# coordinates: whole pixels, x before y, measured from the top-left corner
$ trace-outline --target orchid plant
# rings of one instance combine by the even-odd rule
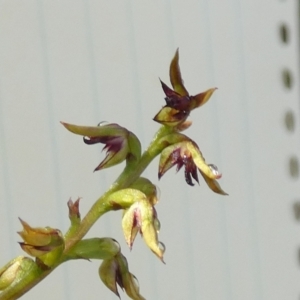
[[[19,245],[30,257],[20,256],[12,260],[0,269],[0,299],[17,299],[27,292],[60,265],[70,260],[83,259],[95,259],[102,260],[99,269],[99,277],[108,288],[120,298],[118,287],[124,290],[131,299],[139,300],[146,299],[140,294],[138,282],[135,277],[129,270],[126,258],[122,253],[119,243],[111,238],[83,238],[96,221],[104,214],[110,211],[123,210],[121,223],[126,243],[132,248],[138,232],[152,252],[163,262],[165,246],[158,238],[160,224],[155,206],[158,201],[156,186],[148,179],[140,176],[155,157],[160,155],[158,174],[159,179],[171,168],[175,165],[178,172],[184,166],[185,182],[193,187],[195,181],[199,183],[198,170],[208,186],[213,192],[223,195],[227,195],[222,189],[217,181],[222,176],[214,164],[207,164],[197,144],[181,132],[191,126],[192,122],[187,120],[192,110],[201,106],[209,100],[216,88],[212,88],[194,96],[190,95],[183,84],[179,64],[179,54],[178,49],[170,64],[170,79],[173,90],[161,81],[161,85],[165,95],[165,105],[153,119],[162,125],[146,150],[142,153],[140,141],[135,134],[115,123],[101,123],[96,126],[80,126],[62,122],[63,126],[72,133],[83,136],[83,140],[88,146],[100,143],[105,144],[106,155],[103,161],[96,167],[95,171],[111,167],[125,161],[125,167],[123,171],[107,191],[97,199],[86,215],[81,219],[79,207],[80,199],[68,201],[70,227],[64,235],[59,229],[48,227],[31,227],[28,223],[21,219],[22,230],[18,232],[22,240]]]

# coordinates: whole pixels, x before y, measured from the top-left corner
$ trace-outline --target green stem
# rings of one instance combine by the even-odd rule
[[[108,196],[112,193],[116,191],[127,187],[137,180],[154,158],[163,150],[165,146],[159,142],[162,137],[173,131],[173,128],[162,126],[158,131],[156,135],[146,151],[143,154],[139,161],[134,164],[127,164],[125,168],[121,174],[105,194],[102,195],[93,205],[80,224],[76,223],[72,223],[65,237],[65,247],[64,252],[60,259],[51,269],[43,270],[35,276],[28,276],[16,284],[9,287],[0,294],[0,300],[18,299],[20,297],[37,284],[53,271],[58,266],[65,261],[65,258],[74,245],[82,239],[97,220],[104,214],[112,209],[111,205],[107,201]]]
[[[1,293],[0,294],[0,299],[3,300],[8,300],[17,299],[19,298],[35,286],[52,272],[55,269],[51,269],[43,271],[36,276],[31,276],[31,274],[26,274],[26,277],[25,277],[21,280],[6,289]]]
[[[170,133],[172,129],[162,126],[151,143],[148,148],[143,154],[140,160],[134,165],[126,166],[124,170],[114,183],[112,185],[108,191],[97,200],[82,221],[80,225],[73,235],[69,237],[66,241],[65,252],[66,253],[80,240],[81,240],[93,225],[103,214],[111,210],[111,206],[106,200],[108,196],[112,193],[116,191],[127,187],[137,180],[143,172],[155,157],[162,151],[164,146],[159,143],[159,140],[164,136]]]

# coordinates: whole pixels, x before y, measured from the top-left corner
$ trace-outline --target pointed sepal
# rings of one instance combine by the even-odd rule
[[[100,266],[98,271],[100,279],[101,279],[105,286],[109,289],[117,296],[121,299],[118,291],[117,284],[117,283],[121,281],[120,275],[118,271],[118,266],[117,262],[115,258],[111,258],[113,259],[108,259],[103,261]]]
[[[106,156],[102,162],[95,168],[95,171],[111,167],[120,163],[126,160],[128,164],[129,162],[136,161],[140,158],[141,154],[141,147],[140,142],[136,136],[131,132],[117,124],[101,124],[98,126],[80,126],[61,122],[67,129],[73,133],[84,136],[84,142],[89,145],[92,145],[97,143],[101,143],[105,144],[103,150],[106,150]]]
[[[170,65],[170,79],[172,86],[177,93],[183,96],[187,96],[189,95],[184,85],[179,65],[179,49],[177,49],[173,58]]]
[[[193,109],[194,109],[203,105],[209,100],[212,95],[217,89],[218,88],[211,88],[204,92],[203,92],[191,97],[191,104],[190,108]]]

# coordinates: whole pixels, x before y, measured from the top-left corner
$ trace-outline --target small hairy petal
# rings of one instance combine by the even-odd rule
[[[197,168],[192,159],[192,157],[187,154],[184,154],[184,158],[183,160],[185,167],[185,177],[186,181],[189,185],[194,186],[194,184],[192,181],[192,177],[199,183],[198,179]]]
[[[188,185],[189,183],[190,186],[194,186],[194,183],[192,182],[191,173],[189,172],[185,169],[185,179]]]
[[[192,177],[196,180],[199,185],[198,175],[196,165],[194,169],[193,167],[193,170],[191,172]]]
[[[181,160],[177,160],[176,172],[181,171],[179,170],[183,167],[184,163],[182,159]]]

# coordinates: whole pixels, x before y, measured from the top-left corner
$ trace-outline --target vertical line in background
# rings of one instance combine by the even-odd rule
[[[88,61],[90,73],[91,86],[92,90],[92,94],[94,109],[95,118],[100,120],[99,121],[103,121],[105,120],[101,120],[102,116],[97,116],[102,113],[101,112],[100,107],[100,100],[101,100],[99,96],[98,84],[99,80],[98,79],[96,67],[96,62],[94,48],[93,38],[92,31],[91,18],[89,1],[87,0],[82,0],[83,4],[84,12],[83,11],[84,16],[85,30],[87,47],[88,51]]]
[[[134,92],[135,105],[134,105],[137,115],[136,120],[144,120],[143,114],[141,93],[139,81],[140,76],[139,71],[139,67],[137,53],[137,49],[135,34],[135,29],[134,18],[131,1],[128,1],[126,6],[126,11],[128,23],[128,38],[130,47],[129,51],[132,67],[133,65],[132,72],[136,75],[132,77],[132,84]],[[137,131],[137,136],[139,136],[140,141],[142,145],[145,145],[144,134],[145,130],[143,122],[139,122],[141,123],[136,125]]]
[[[220,231],[222,247],[221,254],[222,265],[224,277],[223,278],[225,282],[224,287],[227,295],[224,295],[224,299],[233,299],[232,289],[231,282],[231,270],[229,260],[228,228],[227,225],[227,216],[224,202],[219,204],[218,218],[219,222],[218,226]],[[206,37],[206,56],[209,62],[211,73],[210,71],[211,82],[216,82],[216,75],[214,59],[214,53],[212,37],[212,27],[211,23],[209,1],[207,0],[201,0],[203,8],[203,14],[205,19],[204,23],[207,24]],[[219,117],[213,119],[213,123],[212,123],[214,134],[214,142],[216,149],[220,149],[219,160],[222,166],[222,149],[220,141],[220,128]],[[219,116],[220,114],[217,101],[212,101],[211,106],[211,114]],[[214,97],[218,98],[218,94]]]
[[[85,27],[86,45],[87,43],[88,60],[90,84],[92,91],[92,98],[94,117],[98,123],[104,121],[110,121],[104,119],[102,111],[100,108],[102,99],[100,95],[98,86],[99,80],[98,72],[95,53],[94,48],[94,41],[92,27],[92,19],[90,11],[90,4],[88,0],[83,0],[83,15]],[[99,181],[100,187],[107,187],[107,176],[105,172],[100,175]],[[112,230],[111,226],[111,222],[105,222],[101,225],[107,234],[107,235],[111,235]],[[99,151],[99,157],[103,155]]]
[[[175,52],[175,48],[176,50],[179,45],[175,45],[174,27],[173,22],[173,12],[172,7],[171,0],[165,0],[165,13],[167,22],[166,23],[168,30],[169,43],[171,51],[171,52]],[[171,62],[171,57],[170,60]]]
[[[200,295],[197,293],[199,289],[195,288],[201,284],[200,282],[196,282],[196,275],[195,265],[192,258],[198,257],[195,253],[195,249],[193,241],[193,234],[191,230],[193,227],[191,223],[191,201],[182,201],[185,200],[187,196],[190,198],[189,193],[187,194],[187,189],[190,188],[185,182],[184,175],[180,173],[175,176],[182,176],[182,189],[180,189],[180,193],[178,198],[180,202],[181,211],[182,217],[184,221],[183,224],[185,224],[183,230],[185,232],[184,236],[178,237],[185,246],[185,253],[193,252],[191,256],[186,255],[185,264],[186,265],[185,270],[186,270],[185,275],[187,277],[188,287],[186,290],[188,294],[185,295],[186,299],[201,299]],[[177,44],[175,32],[174,31],[176,19],[174,21],[174,11],[172,5],[173,2],[170,0],[165,0],[165,13],[166,25],[168,32],[169,47],[173,56],[175,53],[175,51],[180,45]],[[169,65],[166,65],[166,70],[169,71]],[[172,57],[171,55],[169,61],[171,61]]]
[[[14,203],[12,195],[11,183],[10,176],[8,161],[7,149],[5,143],[6,140],[5,135],[4,113],[1,103],[3,103],[2,98],[0,93],[0,140],[2,141],[0,149],[0,155],[3,167],[2,172],[4,192],[4,197],[3,201],[7,204],[3,207],[6,208],[5,212],[1,206],[1,214],[5,214],[8,226],[7,225],[6,231],[11,233],[16,232],[12,221],[15,215],[14,210]],[[9,244],[7,249],[11,252],[13,252],[9,254],[15,257],[16,253],[15,241],[13,235],[9,234],[9,238],[8,242]],[[1,80],[0,85],[1,87]]]
[[[56,207],[58,208],[61,206],[62,196],[60,180],[60,168],[58,150],[58,144],[56,136],[56,132],[54,122],[56,114],[53,102],[53,97],[52,93],[51,80],[49,58],[48,48],[47,41],[47,33],[45,21],[45,16],[44,12],[43,1],[36,1],[37,5],[37,14],[41,44],[41,51],[43,67],[44,74],[45,90],[45,97],[48,114],[48,124],[49,138],[51,142],[52,148],[51,155],[52,153],[51,161],[54,163],[51,163],[54,181],[55,189],[55,195]],[[66,291],[70,288],[69,279],[68,273],[66,269],[63,269],[64,274],[63,278],[64,282],[63,287],[64,285],[64,299],[70,299],[69,295]],[[63,217],[60,213],[58,216],[58,221],[61,229],[63,227]]]
[[[239,86],[241,87],[239,92],[240,96],[239,99],[243,99],[243,104],[245,107],[240,109],[240,113],[244,115],[243,120],[244,120],[243,125],[244,139],[242,144],[244,145],[244,161],[248,162],[246,168],[249,175],[248,178],[247,192],[248,198],[249,219],[252,231],[251,236],[252,243],[253,262],[252,266],[254,274],[253,279],[255,283],[257,299],[263,299],[263,288],[260,258],[260,254],[258,232],[258,228],[256,212],[255,199],[257,199],[255,191],[254,176],[252,165],[253,158],[252,157],[252,147],[250,127],[249,99],[247,85],[247,73],[245,61],[245,49],[243,43],[245,35],[244,32],[244,16],[241,2],[238,0],[233,0],[233,5],[235,12],[234,20],[236,20],[235,28],[236,44],[238,51],[238,58],[240,69],[240,82]]]
[[[298,41],[298,53],[300,53],[300,0],[298,0],[297,3],[298,7],[297,8],[297,12],[298,28],[298,33],[297,37]],[[300,62],[299,55],[298,56],[298,64],[299,70],[298,68],[299,72],[298,75],[300,75]],[[297,85],[298,86],[298,90],[300,86],[299,83],[299,81]],[[299,106],[300,102],[300,100],[298,103]],[[298,78],[300,78],[299,76]]]

